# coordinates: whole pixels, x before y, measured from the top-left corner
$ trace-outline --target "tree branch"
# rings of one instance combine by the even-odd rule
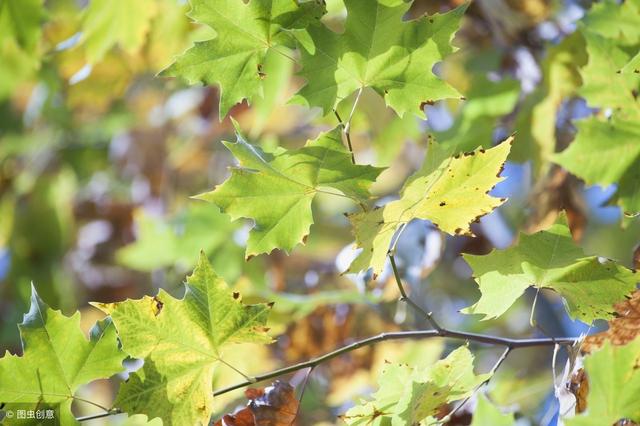
[[[255,383],[279,377],[302,369],[315,367],[331,359],[354,350],[384,341],[392,340],[433,338],[440,337],[494,345],[504,346],[511,349],[540,346],[552,346],[556,344],[567,345],[573,344],[577,338],[564,337],[552,339],[548,338],[513,339],[480,334],[462,332],[453,330],[441,329],[440,331],[434,330],[407,331],[382,333],[350,344],[310,360],[252,377],[251,379],[213,392],[215,397]]]

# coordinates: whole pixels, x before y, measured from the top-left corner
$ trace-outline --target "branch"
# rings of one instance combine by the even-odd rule
[[[391,340],[435,338],[440,337],[494,345],[504,346],[510,350],[520,348],[540,346],[569,345],[574,343],[576,338],[565,337],[553,338],[512,339],[445,329],[438,330],[428,330],[393,332],[383,333],[352,343],[348,345],[307,361],[252,377],[251,379],[225,388],[214,391],[213,395],[218,396],[255,383],[279,377],[306,368],[313,368],[331,359],[354,350],[381,342]]]
[[[342,131],[346,139],[348,148],[351,154],[351,160],[353,164],[356,164],[350,136],[350,129],[351,121],[360,98],[363,91],[364,87],[360,87],[357,93],[355,100],[348,118],[345,124],[338,113],[334,108],[334,113],[339,122],[342,127]]]

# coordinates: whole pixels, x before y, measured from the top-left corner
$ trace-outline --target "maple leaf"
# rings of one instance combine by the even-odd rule
[[[584,359],[584,366],[589,382],[588,392],[585,412],[575,417],[563,419],[568,426],[589,426],[612,425],[623,419],[638,423],[640,419],[640,370],[640,337],[623,346],[615,346],[610,342],[606,342],[602,348]]]
[[[100,61],[112,46],[118,45],[129,53],[135,53],[143,46],[146,35],[150,28],[151,20],[156,12],[156,2],[152,0],[139,0],[135,1],[123,0],[91,0],[88,5],[82,26],[82,34],[89,63],[94,63]]]
[[[472,394],[474,389],[489,378],[491,374],[475,375],[473,371],[473,354],[463,345],[452,352],[444,359],[425,369],[414,369],[404,364],[387,364],[379,377],[379,388],[373,395],[373,401],[364,401],[349,410],[341,417],[349,425],[395,426],[408,425],[416,425],[425,419],[436,415],[440,407],[446,403],[464,398]]]
[[[635,289],[638,278],[634,272],[612,261],[602,261],[596,256],[587,256],[581,248],[575,244],[563,214],[553,226],[546,230],[530,235],[521,234],[517,245],[505,250],[494,250],[487,255],[481,256],[464,254],[464,258],[471,267],[481,293],[480,299],[474,305],[462,310],[468,314],[485,314],[484,320],[499,317],[531,286],[555,290],[564,298],[566,308],[572,318],[590,323],[596,319],[610,319],[613,315],[613,304],[622,301]]]
[[[461,97],[459,93],[431,71],[434,65],[456,50],[450,43],[467,6],[463,5],[447,13],[421,17],[415,20],[402,22],[411,3],[400,0],[378,0],[374,2],[366,2],[358,0],[346,0],[347,17],[344,34],[337,34],[320,25],[307,28],[315,48],[311,51],[301,48],[303,67],[300,74],[307,79],[307,85],[300,90],[294,101],[304,104],[321,107],[325,113],[336,107],[340,101],[361,88],[370,87],[384,97],[387,103],[402,117],[407,110],[423,116],[422,103],[447,98]]]
[[[251,0],[247,3],[240,0],[219,0],[215,2],[204,0],[192,0],[191,18],[214,29],[218,35],[210,40],[198,42],[184,53],[168,68],[162,71],[161,75],[181,77],[192,83],[218,84],[220,88],[220,118],[224,117],[232,106],[246,98],[249,102],[257,96],[262,96],[262,79],[269,76],[262,68],[262,63],[267,53],[272,50],[282,54],[282,46],[292,45],[293,37],[304,37],[294,32],[304,29],[311,21],[319,19],[324,12],[323,2],[313,0],[299,3],[291,0]]]
[[[281,150],[274,154],[266,153],[245,141],[238,131],[236,143],[224,142],[226,146],[239,161],[241,167],[232,169],[231,177],[212,191],[195,197],[216,204],[234,220],[243,217],[254,219],[255,223],[247,243],[246,254],[248,258],[261,253],[268,253],[277,248],[289,251],[305,238],[313,221],[311,205],[318,192],[326,192],[322,188],[333,189],[355,201],[364,202],[369,198],[369,188],[383,169],[370,166],[352,165],[350,152],[343,147],[340,128],[336,128],[329,132],[323,133],[314,141],[308,141],[303,148],[289,151]]]
[[[126,354],[119,349],[115,328],[109,319],[97,322],[90,332],[88,341],[80,329],[80,313],[76,312],[72,317],[66,317],[61,312],[50,309],[40,298],[32,286],[31,306],[19,327],[23,350],[23,356],[15,356],[7,352],[0,360],[0,402],[6,404],[5,408],[13,410],[17,409],[50,407],[56,410],[56,418],[64,425],[77,423],[71,411],[71,406],[79,387],[98,379],[106,378],[123,371],[122,362]]]
[[[212,380],[214,369],[223,359],[224,346],[236,342],[270,343],[271,339],[266,333],[265,323],[270,309],[270,304],[244,305],[238,293],[231,293],[226,283],[215,273],[202,252],[191,277],[187,278],[185,296],[178,300],[161,289],[157,296],[109,304],[92,303],[97,307],[111,315],[123,345],[123,350],[133,357],[145,360],[144,368],[135,374],[121,387],[115,404],[125,412],[140,413],[162,418],[165,425],[172,424],[207,424],[212,411]]]
[[[640,126],[636,120],[627,121],[620,119],[614,119],[610,121],[602,121],[596,118],[590,118],[576,123],[578,130],[575,141],[565,150],[554,156],[554,161],[589,184],[606,186],[612,184],[617,184],[616,196],[621,207],[628,213],[635,213],[640,211]]]
[[[605,185],[616,184],[618,204],[629,214],[640,212],[640,103],[637,96],[640,86],[640,76],[635,65],[638,60],[637,47],[630,47],[629,43],[637,43],[640,38],[640,6],[635,2],[619,3],[608,1],[594,6],[585,19],[585,23],[580,28],[585,41],[588,60],[580,72],[583,84],[578,93],[587,100],[589,105],[602,108],[610,108],[611,114],[607,121],[593,117],[577,123],[578,131],[575,141],[563,152],[554,156],[553,160],[589,184]],[[609,24],[616,21],[616,25]]]
[[[249,401],[247,407],[241,409],[232,414],[224,415],[221,420],[217,421],[213,426],[252,426],[256,425],[265,426],[291,426],[296,418],[298,410],[299,402],[295,396],[293,386],[283,381],[277,380],[270,386],[260,389],[250,388],[245,391],[245,395]]]
[[[350,266],[349,271],[355,272],[372,268],[374,275],[379,274],[383,267],[393,237],[399,228],[414,219],[423,219],[432,221],[436,227],[450,234],[470,234],[469,225],[502,204],[505,200],[488,195],[489,191],[503,179],[499,176],[511,146],[511,139],[487,150],[479,148],[474,151],[460,154],[450,158],[437,144],[431,143],[423,167],[406,181],[399,200],[393,201],[380,208],[365,212],[352,214],[349,218],[353,227],[357,245],[363,250]]]

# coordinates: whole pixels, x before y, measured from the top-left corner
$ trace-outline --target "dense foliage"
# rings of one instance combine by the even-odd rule
[[[640,425],[640,419],[640,261],[640,0],[566,1],[451,0],[189,0],[0,0],[0,341],[6,350],[0,359],[0,424],[75,424],[263,426],[308,425]]]

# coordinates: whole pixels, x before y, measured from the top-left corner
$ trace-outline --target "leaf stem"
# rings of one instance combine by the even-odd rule
[[[439,335],[444,335],[445,329],[441,327],[437,321],[433,317],[432,312],[428,312],[421,307],[411,299],[408,296],[402,282],[396,263],[394,253],[390,252],[388,255],[392,268],[396,283],[401,294],[400,300],[410,306],[415,310],[425,317],[432,327],[433,329],[437,331]]]
[[[336,109],[334,109],[334,113],[339,122],[342,127],[342,132],[347,142],[347,146],[351,154],[352,164],[356,164],[350,134],[350,127],[353,116],[362,94],[364,87],[365,86],[361,86],[358,91],[350,113],[346,122],[344,123]]]

